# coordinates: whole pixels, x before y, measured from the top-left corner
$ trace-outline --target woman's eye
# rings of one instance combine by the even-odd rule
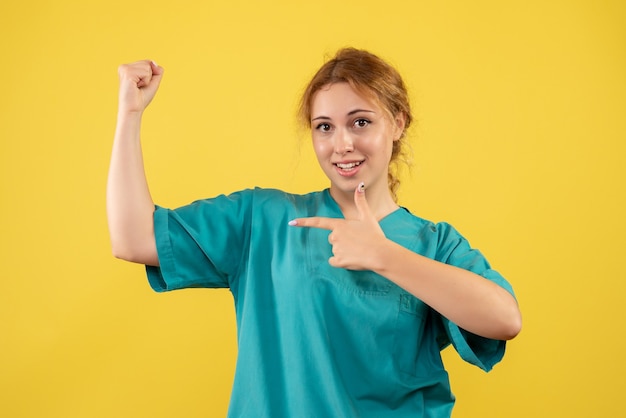
[[[359,128],[363,128],[369,125],[370,121],[366,119],[358,119],[354,122],[354,126]]]
[[[323,132],[327,132],[330,131],[331,127],[328,123],[322,123],[318,125],[316,129]]]

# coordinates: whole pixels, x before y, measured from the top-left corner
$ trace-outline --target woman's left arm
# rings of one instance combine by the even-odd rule
[[[511,340],[521,331],[521,313],[516,300],[509,292],[497,284],[479,275],[467,270],[433,260],[415,253],[385,238],[379,240],[376,251],[372,251],[369,263],[371,269],[382,276],[387,278],[418,298],[457,325],[465,330],[483,337],[501,340]]]

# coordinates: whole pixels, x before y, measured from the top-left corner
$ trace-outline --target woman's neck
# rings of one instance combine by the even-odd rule
[[[397,203],[393,199],[390,191],[386,187],[384,190],[378,191],[366,188],[366,199],[370,210],[379,221],[383,218],[399,208]],[[360,216],[355,204],[354,197],[354,192],[344,192],[331,186],[330,190],[330,194],[338,205],[345,219],[356,219]]]

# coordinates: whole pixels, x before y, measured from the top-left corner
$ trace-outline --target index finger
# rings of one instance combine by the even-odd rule
[[[299,218],[292,220],[288,223],[291,226],[305,227],[309,227],[330,230],[332,230],[343,220],[338,218],[316,217],[309,217],[305,218]]]

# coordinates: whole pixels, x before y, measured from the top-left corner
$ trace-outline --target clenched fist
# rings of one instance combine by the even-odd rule
[[[118,72],[120,81],[119,100],[119,113],[142,113],[154,97],[159,86],[164,70],[153,61],[148,60],[144,60],[128,64],[124,64],[119,67]]]

